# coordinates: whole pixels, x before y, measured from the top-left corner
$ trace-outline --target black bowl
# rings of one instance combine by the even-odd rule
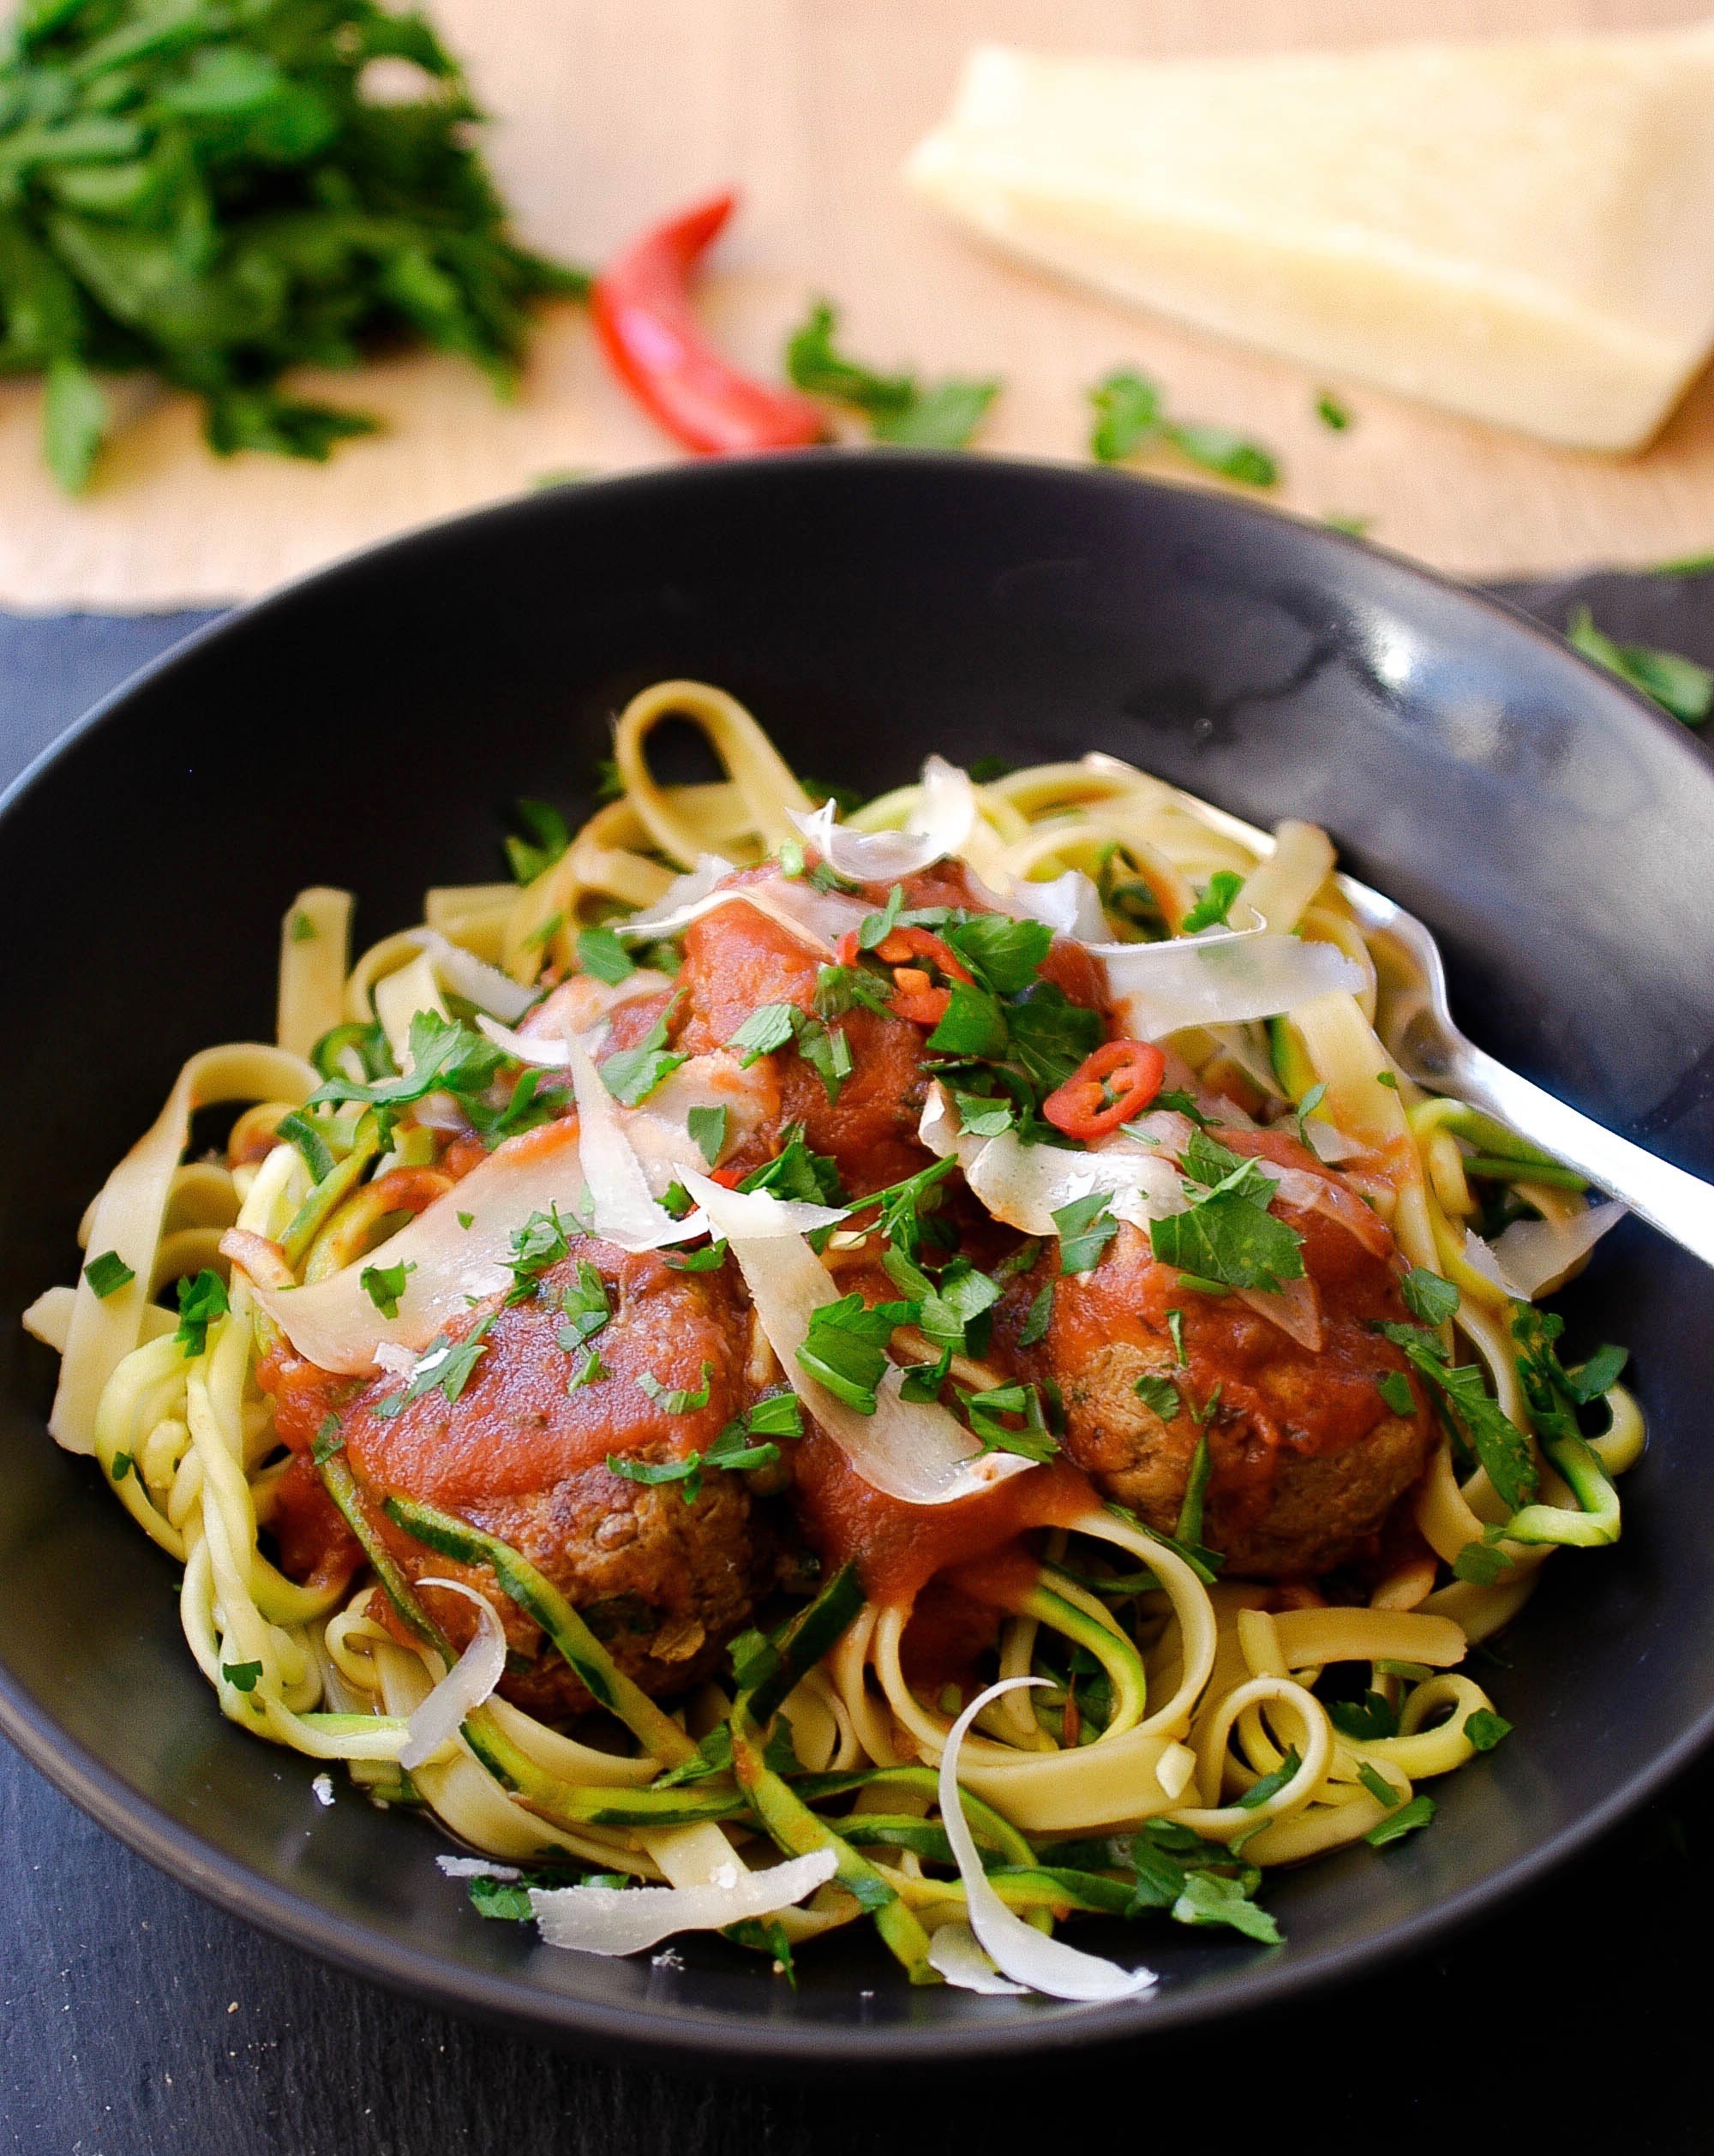
[[[1260,822],[1299,814],[1328,825],[1354,870],[1420,913],[1443,937],[1459,1015],[1484,1045],[1597,1116],[1701,1172],[1714,1168],[1714,778],[1681,730],[1519,617],[1367,548],[1233,500],[1104,474],[968,459],[831,453],[678,470],[544,494],[428,531],[333,569],[199,637],[111,699],[23,778],[0,805],[0,1003],[10,1015],[13,1106],[0,1143],[0,1727],[64,1792],[137,1850],[226,1907],[338,1962],[454,2006],[575,2038],[747,2062],[929,2061],[1147,2033],[1277,1998],[1423,1943],[1557,1863],[1660,1783],[1714,1728],[1714,1573],[1704,1554],[1714,1464],[1701,1428],[1714,1383],[1714,1275],[1632,1223],[1612,1235],[1569,1301],[1573,1337],[1629,1342],[1656,1443],[1625,1487],[1628,1531],[1615,1552],[1560,1557],[1485,1680],[1517,1734],[1437,1790],[1435,1825],[1384,1854],[1358,1848],[1280,1881],[1271,1897],[1289,1940],[1277,1950],[1162,1924],[1126,1941],[1163,1974],[1154,1997],[1095,2008],[911,1991],[854,1932],[804,1955],[797,1992],[713,1938],[685,1943],[682,1969],[554,1953],[526,1927],[480,1920],[435,1867],[433,1830],[340,1791],[331,1811],[311,1796],[313,1766],[224,1722],[178,1632],[171,1572],[81,1462],[45,1436],[52,1362],[12,1321],[42,1285],[72,1277],[78,1215],[112,1163],[153,1118],[183,1057],[206,1043],[268,1034],[278,919],[299,885],[339,882],[359,892],[362,941],[417,919],[426,885],[494,877],[503,817],[518,795],[548,795],[581,813],[611,716],[636,688],[665,676],[705,677],[746,699],[798,768],[872,792],[907,777],[926,750],[1030,760],[1112,751]]]

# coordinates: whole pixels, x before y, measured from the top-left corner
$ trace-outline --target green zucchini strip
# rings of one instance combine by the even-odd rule
[[[836,1881],[875,1919],[875,1927],[914,1985],[931,1985],[941,1980],[928,1961],[929,1935],[886,1877],[803,1802],[764,1761],[761,1736],[748,1711],[748,1698],[740,1694],[730,1717],[734,1772],[759,1823],[788,1857],[830,1849],[836,1858]]]
[[[756,1725],[764,1728],[797,1684],[824,1659],[858,1615],[866,1599],[854,1563],[848,1563],[825,1584],[814,1599],[769,1645],[765,1655],[771,1657],[771,1666],[746,1672],[756,1679],[747,1691],[748,1710]],[[758,1655],[758,1666],[766,1659]]]
[[[489,1566],[505,1593],[542,1629],[594,1698],[626,1724],[646,1752],[670,1766],[698,1757],[697,1744],[636,1683],[620,1670],[576,1609],[528,1560],[506,1543],[456,1517],[407,1498],[389,1494],[382,1506],[390,1518],[427,1547],[469,1564]]]
[[[1007,1597],[1006,1607],[1016,1614],[1036,1619],[1085,1649],[1100,1665],[1112,1686],[1112,1708],[1103,1734],[1114,1737],[1141,1722],[1146,1709],[1147,1678],[1142,1659],[1132,1642],[1115,1627],[1102,1623],[1053,1589],[1046,1572],[1034,1587],[1015,1597]]]

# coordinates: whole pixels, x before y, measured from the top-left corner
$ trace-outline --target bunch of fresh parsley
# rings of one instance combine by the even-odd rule
[[[420,340],[470,357],[505,391],[524,350],[531,297],[586,290],[586,278],[524,251],[509,235],[505,207],[464,131],[478,116],[457,65],[420,15],[388,13],[371,0],[26,0],[0,63],[0,372],[46,374],[45,455],[63,487],[87,486],[113,416],[100,376],[147,370],[203,399],[207,440],[221,454],[248,449],[323,460],[340,440],[375,430],[369,415],[295,398],[279,386],[291,367],[354,368],[377,341]],[[371,101],[364,72],[376,60],[415,63],[423,94],[403,103]]]

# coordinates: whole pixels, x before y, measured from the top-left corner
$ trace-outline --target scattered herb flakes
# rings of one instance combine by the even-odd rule
[[[1019,1347],[1025,1348],[1036,1345],[1046,1338],[1051,1325],[1056,1282],[1050,1277],[1032,1300],[1017,1341]]]
[[[226,1286],[216,1273],[205,1268],[191,1278],[180,1278],[176,1287],[179,1318],[174,1338],[187,1358],[195,1358],[205,1351],[208,1324],[228,1313],[229,1304]]]
[[[1357,1741],[1378,1741],[1398,1734],[1399,1715],[1384,1694],[1369,1689],[1360,1701],[1336,1700],[1325,1703],[1329,1719],[1339,1731]]]
[[[323,1419],[314,1436],[311,1446],[311,1456],[315,1464],[321,1465],[344,1447],[345,1440],[339,1416],[330,1412]]]
[[[113,1250],[108,1250],[89,1260],[82,1268],[82,1276],[98,1299],[106,1299],[135,1279],[135,1273]]]
[[[1136,1394],[1163,1422],[1170,1421],[1180,1412],[1182,1404],[1178,1387],[1172,1380],[1152,1372],[1137,1378],[1133,1388]]]
[[[898,1325],[915,1322],[920,1309],[915,1303],[895,1302],[866,1307],[860,1295],[854,1291],[818,1308],[812,1315],[805,1340],[795,1350],[800,1368],[836,1396],[860,1413],[873,1414],[877,1404],[877,1390],[889,1365],[885,1349]]]
[[[1358,1764],[1358,1776],[1363,1786],[1387,1812],[1397,1808],[1400,1801],[1399,1792],[1369,1761],[1363,1761]]]
[[[1485,1752],[1491,1750],[1513,1731],[1513,1724],[1491,1710],[1481,1709],[1466,1716],[1462,1732],[1477,1752]]]
[[[118,1452],[114,1454],[109,1470],[111,1481],[117,1484],[123,1481],[135,1466],[134,1455],[125,1452]]]
[[[739,1056],[741,1068],[748,1069],[764,1054],[772,1053],[787,1045],[794,1039],[800,1012],[793,1003],[780,1002],[763,1005],[753,1010],[726,1043],[727,1049]]]
[[[1568,640],[1582,655],[1612,672],[1687,726],[1700,726],[1714,706],[1714,672],[1682,655],[1650,646],[1615,642],[1597,627],[1588,606],[1579,606],[1572,614],[1566,632]]]
[[[1481,1370],[1473,1364],[1451,1366],[1445,1359],[1436,1337],[1417,1327],[1385,1323],[1377,1329],[1402,1349],[1417,1373],[1435,1388],[1447,1406],[1503,1502],[1513,1512],[1532,1500],[1537,1493],[1537,1477],[1529,1443],[1487,1391]]]
[[[637,971],[633,961],[618,935],[608,926],[600,925],[580,929],[577,939],[578,962],[582,971],[609,985],[619,985]]]
[[[222,1663],[220,1672],[222,1678],[241,1693],[249,1694],[254,1692],[263,1673],[263,1664],[260,1660],[230,1665]]]
[[[685,1053],[671,1051],[666,1046],[671,1008],[660,1015],[641,1043],[607,1057],[597,1068],[607,1091],[624,1106],[636,1107],[655,1092],[663,1081],[689,1059]]]
[[[1452,1564],[1452,1570],[1457,1578],[1478,1585],[1491,1585],[1496,1583],[1508,1569],[1508,1561],[1502,1550],[1480,1541],[1472,1540],[1459,1551]]]
[[[1334,432],[1345,432],[1352,424],[1352,413],[1330,391],[1324,389],[1318,393],[1315,407],[1316,416],[1327,428]]]
[[[1293,1746],[1286,1752],[1279,1767],[1260,1778],[1236,1800],[1241,1809],[1257,1809],[1286,1786],[1301,1769],[1302,1759]]]
[[[949,378],[924,386],[912,372],[883,374],[838,350],[835,342],[838,328],[837,311],[825,300],[816,302],[805,322],[789,338],[785,350],[788,376],[795,387],[862,414],[877,440],[917,446],[960,449],[968,446],[1000,387],[999,380]]]
[[[1407,1375],[1401,1371],[1389,1370],[1376,1380],[1376,1389],[1392,1413],[1401,1417],[1413,1417],[1417,1410],[1416,1400]]]
[[[728,1117],[728,1110],[724,1105],[716,1106],[699,1105],[690,1108],[686,1118],[688,1133],[710,1169],[716,1165],[725,1146]]]
[[[1249,1288],[1277,1292],[1286,1282],[1303,1277],[1301,1235],[1267,1210],[1276,1188],[1258,1161],[1235,1155],[1199,1130],[1185,1151],[1186,1175],[1206,1188],[1206,1195],[1182,1213],[1152,1223],[1150,1244],[1156,1257],[1178,1267],[1187,1280],[1215,1289]]]
[[[1066,1277],[1094,1269],[1107,1245],[1118,1234],[1119,1225],[1109,1210],[1110,1194],[1098,1190],[1053,1211],[1052,1215],[1060,1238],[1059,1274]]]
[[[313,919],[304,910],[297,909],[291,914],[289,929],[290,941],[297,943],[316,939],[317,931]]]
[[[1148,446],[1161,445],[1174,450],[1188,461],[1224,477],[1262,488],[1274,486],[1280,476],[1276,458],[1262,446],[1230,429],[1214,425],[1172,421],[1166,414],[1157,386],[1131,369],[1117,369],[1108,374],[1088,392],[1094,416],[1089,443],[1091,454],[1103,463],[1120,463]]]
[[[1427,1267],[1413,1267],[1407,1271],[1400,1284],[1403,1298],[1411,1315],[1425,1326],[1437,1327],[1451,1320],[1457,1313],[1460,1298],[1459,1290],[1443,1277]]]
[[[1227,925],[1232,907],[1242,889],[1245,878],[1233,871],[1223,870],[1214,872],[1194,907],[1185,914],[1182,925],[1184,934],[1193,934],[1211,928]]]
[[[713,1369],[710,1362],[702,1362],[698,1388],[668,1387],[647,1370],[638,1374],[637,1384],[662,1413],[670,1416],[681,1416],[701,1411],[710,1404]]]
[[[392,1321],[397,1317],[399,1302],[405,1291],[408,1275],[417,1268],[411,1262],[402,1262],[387,1269],[367,1266],[360,1274],[360,1285],[385,1320]]]
[[[1436,1808],[1434,1799],[1425,1794],[1417,1794],[1408,1803],[1399,1807],[1363,1836],[1364,1841],[1375,1848],[1382,1848],[1427,1825],[1434,1817]]]
[[[1184,1313],[1182,1309],[1174,1306],[1166,1313],[1169,1333],[1173,1341],[1178,1367],[1181,1368],[1189,1368],[1189,1359],[1184,1339]]]

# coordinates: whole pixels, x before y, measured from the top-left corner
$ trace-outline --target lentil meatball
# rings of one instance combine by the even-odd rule
[[[1028,1350],[1016,1346],[1024,1313],[1058,1264],[1056,1245],[1009,1292],[996,1333],[1025,1374],[1058,1384],[1065,1409],[1065,1452],[1110,1495],[1165,1532],[1176,1525],[1204,1427],[1212,1459],[1201,1538],[1226,1556],[1227,1574],[1265,1578],[1315,1578],[1357,1556],[1425,1468],[1436,1440],[1419,1385],[1398,1348],[1372,1330],[1375,1321],[1406,1319],[1399,1285],[1402,1268],[1388,1231],[1339,1178],[1283,1134],[1220,1132],[1232,1150],[1261,1154],[1323,1179],[1329,1210],[1274,1201],[1273,1210],[1298,1232],[1321,1342],[1311,1349],[1233,1295],[1218,1297],[1184,1288],[1177,1269],[1154,1259],[1146,1234],[1125,1225],[1091,1272],[1055,1279],[1051,1322],[1044,1339]],[[1136,1388],[1151,1378],[1172,1381],[1180,1404],[1164,1416]],[[1404,1377],[1413,1403],[1411,1414],[1397,1413],[1378,1386],[1395,1373]],[[1180,1364],[1168,1313],[1178,1310],[1188,1368]]]

